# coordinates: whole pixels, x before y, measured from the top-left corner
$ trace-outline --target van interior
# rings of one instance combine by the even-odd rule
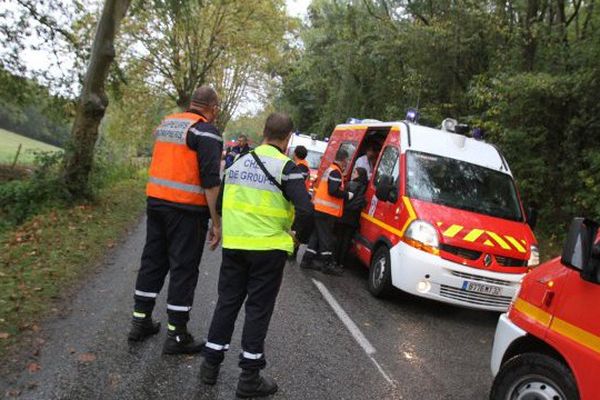
[[[347,179],[350,173],[354,168],[357,159],[365,155],[369,147],[373,146],[378,152],[376,159],[373,164],[375,163],[378,158],[391,127],[370,127],[367,131],[363,139],[360,143],[354,142],[345,142],[341,144],[336,155],[336,159],[342,151],[347,153],[351,161],[349,162],[344,171],[344,175]],[[372,169],[376,168],[374,164]]]

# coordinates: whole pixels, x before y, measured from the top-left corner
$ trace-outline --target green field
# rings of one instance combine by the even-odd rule
[[[17,134],[0,128],[0,163],[12,163],[20,143],[22,146],[18,161],[18,164],[31,164],[34,159],[34,151],[63,151],[60,148],[32,139]]]

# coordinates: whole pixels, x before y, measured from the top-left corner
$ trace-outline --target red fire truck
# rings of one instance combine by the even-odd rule
[[[561,257],[548,262],[528,274],[523,281],[519,294],[507,313],[500,317],[496,331],[491,362],[492,371],[495,377],[491,395],[492,400],[518,399],[587,400],[600,400],[600,249],[593,245],[597,237],[598,225],[590,220],[575,218],[572,223]]]
[[[360,228],[354,239],[353,251],[360,261],[370,268],[368,288],[376,296],[381,296],[394,287],[415,295],[471,308],[505,311],[514,297],[525,273],[539,262],[537,242],[529,225],[507,162],[495,146],[459,133],[455,121],[445,120],[441,129],[433,129],[410,121],[384,122],[370,120],[352,121],[335,127],[319,168],[319,175],[332,163],[338,152],[346,152],[351,160],[344,174],[347,180],[355,162],[370,147],[381,148],[366,191],[367,203],[361,215]]]

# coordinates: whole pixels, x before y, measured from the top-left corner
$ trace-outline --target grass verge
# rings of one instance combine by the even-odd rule
[[[61,298],[61,294],[76,282],[111,248],[115,246],[116,241],[132,223],[139,218],[145,205],[144,187],[145,179],[138,178],[119,181],[101,191],[94,203],[80,204],[74,207],[53,209],[36,216],[14,229],[0,234],[0,359],[15,344],[20,335],[40,329],[36,324],[49,313],[55,301]]]

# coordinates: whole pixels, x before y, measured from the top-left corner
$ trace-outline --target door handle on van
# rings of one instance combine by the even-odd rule
[[[542,300],[542,304],[546,307],[550,307],[555,296],[555,292],[552,290],[547,290],[544,295]]]

